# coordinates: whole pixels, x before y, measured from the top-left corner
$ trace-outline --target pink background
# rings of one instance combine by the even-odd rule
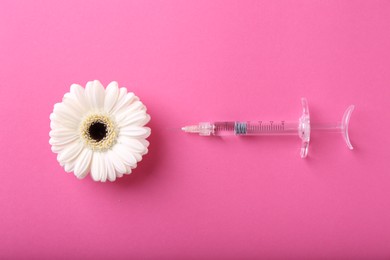
[[[1,168],[0,195],[0,258],[87,258],[128,257],[164,259],[185,258],[342,258],[355,257],[371,259],[390,258],[390,160],[389,156],[390,40],[390,1],[237,1],[19,1],[7,0],[0,3],[0,164]],[[152,129],[150,152],[134,173],[113,183],[95,183],[88,177],[81,182],[59,166],[49,144],[49,116],[55,103],[59,102],[72,83],[84,83],[99,78],[105,86],[113,79],[141,97],[152,117],[150,125]],[[357,105],[351,120],[350,136],[356,150],[349,151],[340,135],[313,136],[308,160],[299,159],[300,140],[296,138],[204,138],[184,134],[178,129],[186,124],[207,120],[297,119],[301,112],[300,99],[303,95],[308,98],[313,122],[339,120],[349,104]]]

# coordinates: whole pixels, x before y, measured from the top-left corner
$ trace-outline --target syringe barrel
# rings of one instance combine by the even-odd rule
[[[212,134],[217,136],[232,135],[268,135],[298,135],[299,122],[283,121],[247,121],[225,122],[216,122],[212,123],[213,129]]]

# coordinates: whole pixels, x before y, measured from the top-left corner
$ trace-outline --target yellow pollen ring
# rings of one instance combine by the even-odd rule
[[[115,122],[107,115],[101,114],[91,114],[86,117],[82,122],[80,126],[80,133],[86,145],[90,148],[95,151],[105,151],[111,148],[115,143],[117,139],[117,134]],[[94,140],[91,136],[89,131],[92,124],[96,123],[100,123],[105,125],[106,129],[106,133],[104,138],[99,141]]]

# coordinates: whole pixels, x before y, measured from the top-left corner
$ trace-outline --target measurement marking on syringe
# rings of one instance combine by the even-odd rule
[[[276,122],[275,124],[275,121],[258,121],[258,125],[253,125],[249,128],[251,131],[258,132],[271,132],[275,131],[279,132],[283,132],[285,128],[284,123],[284,121]]]
[[[221,122],[215,126],[214,131],[221,133],[231,132],[237,135],[246,135],[250,134],[250,135],[258,133],[260,134],[262,133],[266,134],[271,133],[281,133],[285,131],[285,121],[257,121],[253,122],[249,121],[237,121],[235,122]]]

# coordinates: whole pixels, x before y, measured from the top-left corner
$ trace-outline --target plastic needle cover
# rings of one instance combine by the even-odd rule
[[[301,158],[307,157],[310,140],[310,134],[312,131],[329,132],[340,132],[342,135],[349,149],[354,149],[349,139],[348,128],[351,115],[354,109],[354,105],[349,106],[344,113],[341,121],[336,123],[320,124],[311,124],[308,104],[306,98],[301,98],[303,111],[301,117],[296,121],[244,121],[222,122],[202,122],[196,125],[186,126],[182,128],[183,131],[189,133],[196,133],[202,136],[213,136],[236,135],[240,136],[253,135],[298,135],[302,141],[300,153]]]

